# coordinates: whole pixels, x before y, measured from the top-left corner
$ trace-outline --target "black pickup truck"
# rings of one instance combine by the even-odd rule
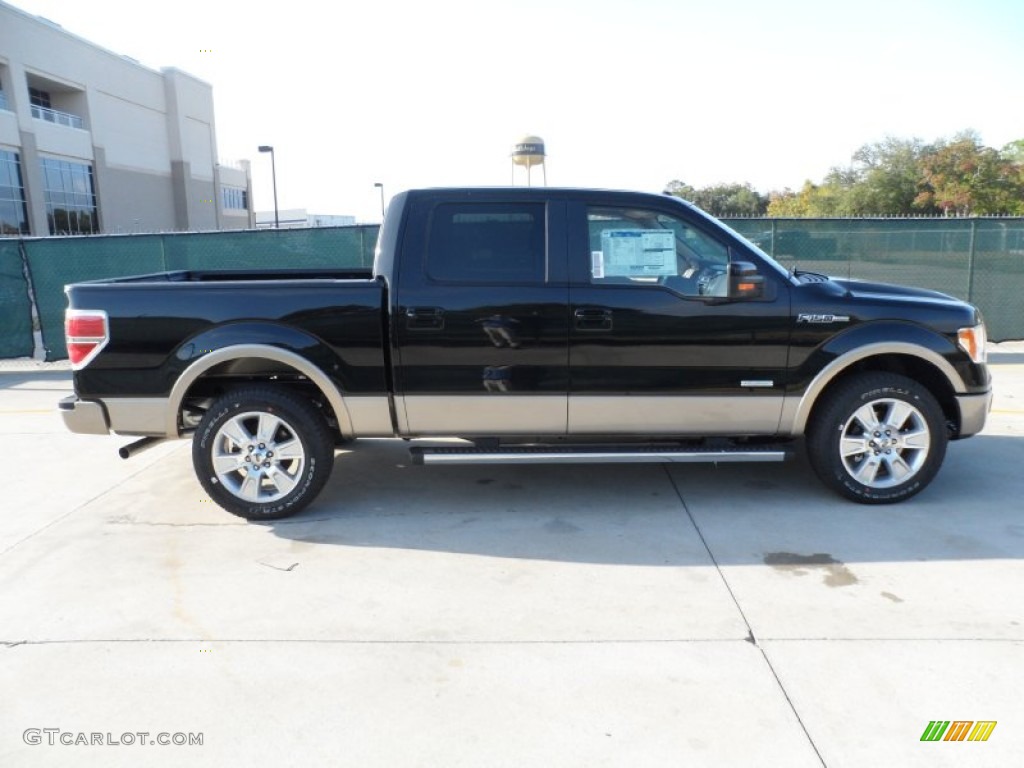
[[[358,436],[409,438],[416,463],[688,462],[775,461],[787,458],[792,440],[805,437],[810,462],[824,483],[855,502],[880,503],[905,500],[927,486],[943,462],[948,441],[980,432],[991,404],[985,328],[977,308],[940,293],[786,270],[749,242],[694,206],[666,195],[572,189],[418,189],[396,195],[386,214],[372,271],[173,272],[69,285],[66,334],[76,394],[59,403],[67,427],[78,433],[142,436],[120,450],[125,457],[160,439],[193,436],[194,471],[211,498],[230,512],[255,520],[293,515],[315,498],[331,473],[335,446]]]

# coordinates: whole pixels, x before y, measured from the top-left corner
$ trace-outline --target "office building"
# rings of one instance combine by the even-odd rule
[[[276,227],[283,229],[329,227],[352,226],[356,224],[355,216],[323,214],[309,214],[305,208],[300,209],[285,209],[277,212]],[[256,211],[255,216],[255,225],[257,229],[275,228],[275,211]]]
[[[218,163],[212,86],[174,67],[153,70],[65,31],[55,23],[27,13],[0,1],[0,235],[44,235],[208,230],[254,228],[249,162]]]

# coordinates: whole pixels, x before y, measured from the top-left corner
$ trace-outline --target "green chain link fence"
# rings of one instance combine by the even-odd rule
[[[29,356],[33,351],[33,341],[31,307],[24,272],[19,240],[0,240],[0,358]]]
[[[48,360],[64,358],[63,315],[65,304],[63,285],[82,281],[168,270],[323,268],[371,267],[379,227],[374,226],[151,235],[128,235],[0,240],[0,358],[27,356],[33,353],[32,312],[25,265],[32,282],[43,346]],[[838,276],[906,284],[942,291],[979,305],[986,319],[992,340],[1024,339],[1024,218],[984,219],[777,219],[727,219],[727,223],[784,264]]]
[[[63,292],[64,284],[114,277],[163,271],[165,267],[161,235],[140,235],[136,236],[66,237],[25,240],[24,245],[35,294],[36,306],[47,361],[66,358],[63,321],[66,298]]]
[[[66,300],[63,285],[84,281],[173,270],[232,270],[344,268],[372,266],[378,225],[353,227],[143,235],[124,235],[27,239],[21,241],[34,289],[43,345],[47,360],[66,358],[63,323]],[[27,334],[28,352],[22,347],[11,355],[4,347],[0,356],[32,354],[31,329]],[[22,295],[28,293],[22,283]]]
[[[751,240],[785,266],[794,266],[835,276],[917,286],[936,290],[969,301],[981,309],[992,340],[1024,339],[1024,218],[964,219],[726,219],[728,225]]]

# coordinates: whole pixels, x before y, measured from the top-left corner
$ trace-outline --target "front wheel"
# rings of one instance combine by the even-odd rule
[[[867,373],[852,377],[826,396],[811,421],[807,442],[810,463],[821,480],[838,493],[861,503],[890,503],[904,500],[923,490],[935,476],[943,461],[948,440],[943,413],[934,396],[924,387],[911,379],[894,374]]]
[[[211,499],[227,511],[250,520],[270,520],[289,516],[301,510],[317,496],[331,473],[334,455],[332,438],[325,421],[310,402],[292,393],[274,387],[256,386],[231,392],[214,402],[201,421],[193,442],[193,465],[198,478]]]

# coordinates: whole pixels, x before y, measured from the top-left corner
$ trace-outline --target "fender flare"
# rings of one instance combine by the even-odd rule
[[[178,414],[187,391],[206,371],[221,363],[244,358],[261,358],[288,365],[309,379],[328,400],[336,416],[340,430],[345,437],[353,437],[352,421],[343,396],[327,375],[307,359],[291,351],[267,344],[238,344],[217,349],[204,355],[186,368],[176,381],[169,396],[165,429],[167,436],[181,436],[178,427]]]
[[[967,388],[961,376],[949,362],[937,352],[919,344],[902,341],[885,341],[871,343],[849,350],[835,358],[815,376],[801,395],[786,398],[781,419],[782,433],[797,435],[804,433],[812,410],[821,394],[833,381],[853,364],[871,357],[894,354],[915,357],[933,366],[940,371],[957,393],[964,393]]]

